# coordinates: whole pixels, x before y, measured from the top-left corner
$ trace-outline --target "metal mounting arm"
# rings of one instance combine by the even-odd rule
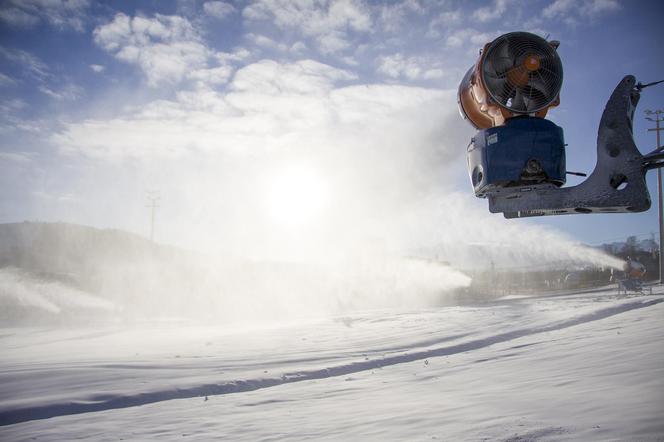
[[[599,125],[597,144],[597,163],[593,172],[584,182],[576,186],[559,188],[552,184],[543,184],[512,189],[506,188],[500,193],[488,196],[491,213],[504,213],[505,218],[586,213],[622,213],[640,212],[650,209],[651,201],[645,179],[646,170],[664,166],[664,153],[655,151],[644,157],[636,147],[633,137],[633,117],[642,87],[638,87],[634,76],[628,75],[618,84],[607,103]]]

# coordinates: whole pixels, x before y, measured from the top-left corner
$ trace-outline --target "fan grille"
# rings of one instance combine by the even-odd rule
[[[503,35],[492,42],[486,51],[481,71],[482,79],[491,98],[500,105],[515,113],[532,113],[542,110],[556,100],[562,85],[563,74],[561,61],[555,49],[544,39],[536,35],[524,32],[516,32]]]

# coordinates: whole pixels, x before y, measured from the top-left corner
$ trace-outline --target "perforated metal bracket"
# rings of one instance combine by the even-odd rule
[[[607,103],[599,125],[597,144],[597,163],[593,172],[583,183],[575,186],[560,188],[550,184],[527,187],[506,188],[494,195],[489,195],[489,208],[492,213],[503,213],[506,218],[552,215],[600,213],[625,213],[640,212],[650,209],[651,201],[645,179],[646,161],[636,146],[633,137],[633,116],[640,97],[641,88],[637,87],[635,76],[628,75],[618,84]]]

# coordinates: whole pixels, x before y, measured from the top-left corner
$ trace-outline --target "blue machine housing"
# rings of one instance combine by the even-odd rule
[[[566,179],[566,165],[564,137],[562,128],[548,120],[542,118],[525,116],[508,119],[506,125],[480,130],[472,140],[467,152],[468,168],[476,196],[485,198],[488,194],[519,190],[522,187],[546,183],[562,186]]]

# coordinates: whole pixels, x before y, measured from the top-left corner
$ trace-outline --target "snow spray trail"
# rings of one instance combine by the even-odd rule
[[[624,260],[611,255],[602,250],[578,243],[563,232],[546,226],[517,222],[505,222],[504,218],[489,214],[484,206],[469,203],[467,193],[452,192],[443,196],[434,197],[416,203],[401,215],[400,221],[411,234],[402,236],[409,238],[404,247],[427,250],[434,244],[433,253],[448,258],[456,268],[488,267],[494,263],[499,267],[528,267],[541,266],[545,268],[553,266],[588,265],[623,270]]]
[[[335,366],[323,369],[286,373],[280,377],[232,381],[218,384],[207,384],[191,387],[141,393],[133,395],[98,395],[79,401],[20,408],[0,412],[0,427],[35,420],[84,413],[132,407],[171,400],[245,392],[296,382],[328,378],[347,375],[364,371],[436,357],[446,356],[476,350],[500,343],[531,335],[559,330],[586,323],[603,319],[629,311],[653,306],[664,302],[664,297],[652,300],[631,302],[599,310],[572,318],[537,327],[525,328],[453,345],[387,357],[375,360],[367,360]]]
[[[0,272],[0,300],[7,300],[25,307],[30,307],[56,314],[75,309],[81,309],[111,311],[115,310],[115,305],[107,300],[91,295],[79,289],[67,285],[58,281],[48,280],[41,280],[28,272],[15,268],[2,268]]]

